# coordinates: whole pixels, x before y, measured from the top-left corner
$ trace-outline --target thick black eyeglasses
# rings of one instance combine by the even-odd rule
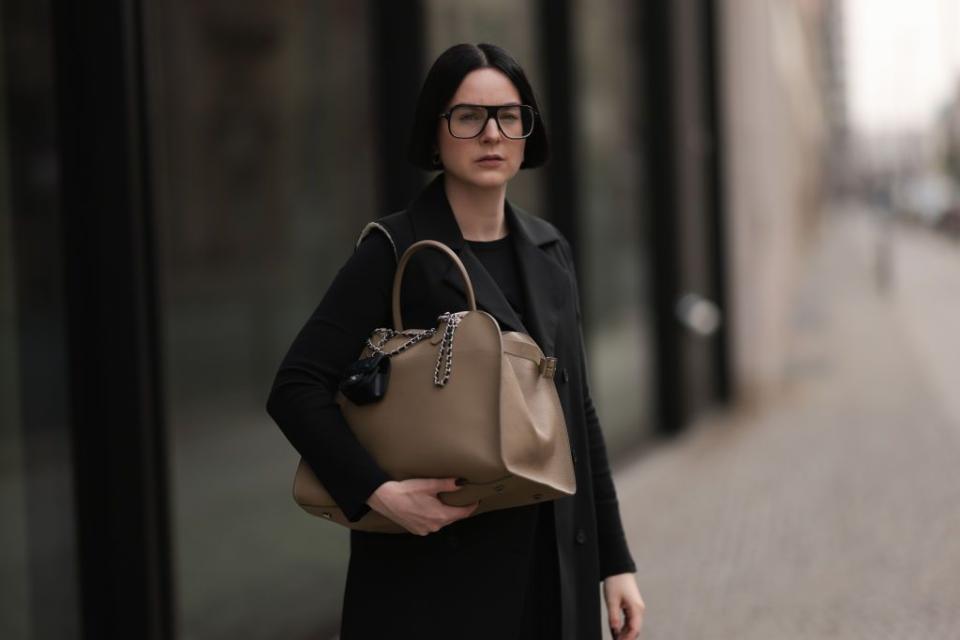
[[[499,129],[504,136],[511,139],[522,139],[528,137],[533,131],[535,119],[537,112],[530,105],[490,105],[456,104],[447,112],[440,114],[439,118],[445,118],[448,123],[448,129],[452,137],[463,139],[476,138],[484,129],[488,121],[492,118],[496,121]]]

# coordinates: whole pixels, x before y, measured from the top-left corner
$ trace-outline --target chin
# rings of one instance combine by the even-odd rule
[[[480,188],[496,188],[501,187],[507,183],[516,173],[509,173],[497,171],[482,171],[478,172],[474,170],[467,172],[447,172],[461,182]]]

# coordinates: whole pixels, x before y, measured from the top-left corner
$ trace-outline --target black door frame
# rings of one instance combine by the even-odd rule
[[[715,0],[653,0],[638,5],[638,71],[645,94],[643,138],[647,158],[645,183],[649,185],[648,203],[651,214],[650,253],[652,260],[658,411],[658,431],[668,436],[678,433],[709,406],[730,401],[729,332],[726,310],[728,284],[724,258],[723,168],[721,159],[722,129],[719,90],[719,38]],[[722,316],[718,330],[707,337],[692,334],[678,319],[678,300],[691,290],[715,303]],[[701,215],[689,207],[688,185],[695,180],[702,186]],[[699,114],[693,139],[701,145],[690,145],[689,114]]]
[[[141,0],[111,0],[80,4],[66,0],[53,0],[53,21],[61,186],[61,207],[68,327],[68,339],[83,637],[169,639],[175,634],[166,442],[158,323],[160,319],[155,227],[151,188],[149,119],[145,83],[143,19]]]

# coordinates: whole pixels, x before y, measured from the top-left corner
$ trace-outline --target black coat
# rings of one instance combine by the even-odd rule
[[[364,229],[353,255],[337,274],[319,306],[298,335],[279,368],[266,409],[352,521],[367,513],[366,499],[388,477],[353,436],[333,400],[340,374],[359,354],[363,341],[377,327],[391,326],[390,301],[396,256],[414,241],[430,238],[444,243],[457,253],[471,277],[478,307],[494,316],[503,330],[525,331],[535,339],[545,354],[558,357],[555,380],[569,432],[577,480],[577,495],[553,501],[561,594],[562,638],[572,640],[600,639],[600,581],[609,575],[636,571],[625,540],[601,430],[588,390],[579,298],[570,245],[553,225],[506,202],[506,223],[513,240],[526,296],[527,316],[522,323],[464,239],[444,192],[441,172],[407,209],[381,218]],[[344,640],[375,638],[509,638],[518,626],[538,504],[486,513],[456,522],[429,536],[351,532],[351,551],[344,602],[342,636]],[[402,283],[401,305],[404,328],[432,328],[443,311],[466,309],[465,285],[453,262],[439,252],[424,249],[408,263]],[[376,226],[387,228],[395,244],[391,246]]]

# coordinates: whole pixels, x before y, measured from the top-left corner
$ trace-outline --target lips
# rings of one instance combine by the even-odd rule
[[[498,161],[503,161],[504,159],[503,157],[495,154],[489,154],[491,155],[486,155],[478,159],[477,162]]]

